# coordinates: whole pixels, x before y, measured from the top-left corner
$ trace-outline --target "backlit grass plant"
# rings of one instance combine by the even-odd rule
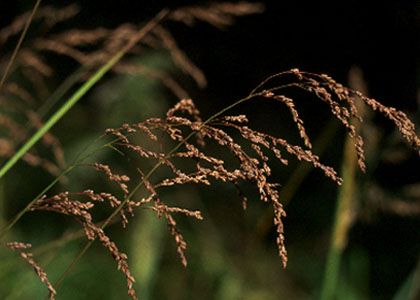
[[[420,151],[420,141],[414,125],[404,113],[380,103],[338,83],[329,76],[294,69],[273,75],[263,81],[245,97],[236,101],[209,117],[203,117],[194,102],[180,85],[167,74],[132,64],[125,57],[141,54],[144,48],[163,48],[169,51],[175,63],[201,86],[206,84],[204,75],[178,47],[170,32],[162,26],[168,20],[180,21],[190,25],[199,20],[221,27],[231,24],[234,17],[262,11],[260,4],[241,2],[212,4],[206,7],[188,7],[175,10],[164,9],[152,19],[138,28],[131,24],[125,24],[115,29],[71,30],[63,33],[41,37],[18,49],[13,67],[29,76],[36,74],[38,81],[32,77],[34,86],[55,72],[42,55],[46,50],[75,59],[82,67],[74,83],[83,82],[63,105],[44,121],[37,112],[37,103],[31,93],[4,76],[1,99],[10,109],[1,112],[0,121],[4,135],[0,140],[0,154],[7,159],[0,171],[0,179],[21,159],[35,166],[41,166],[57,177],[1,229],[1,238],[5,246],[18,252],[34,269],[40,279],[48,288],[50,300],[55,298],[59,287],[70,270],[97,239],[109,253],[126,279],[128,295],[133,299],[137,299],[135,279],[130,269],[129,258],[105,231],[110,224],[121,223],[125,228],[138,209],[144,209],[166,221],[170,235],[174,238],[177,252],[183,266],[187,266],[187,243],[176,221],[181,215],[200,220],[206,217],[197,209],[169,204],[166,198],[161,196],[163,190],[185,185],[211,186],[218,182],[234,186],[242,205],[246,210],[249,196],[242,190],[242,186],[253,186],[259,197],[273,212],[273,225],[277,233],[277,245],[282,267],[286,267],[288,260],[283,219],[287,215],[281,202],[281,186],[271,179],[273,163],[287,166],[290,159],[297,159],[311,164],[339,186],[343,180],[334,168],[323,163],[312,149],[312,140],[299,113],[299,102],[292,96],[297,89],[316,97],[347,131],[361,171],[366,170],[363,141],[360,131],[362,118],[356,105],[356,101],[388,118],[400,132],[405,141],[416,151]],[[80,153],[72,163],[66,163],[58,137],[53,136],[48,132],[109,71],[126,73],[141,72],[160,80],[181,100],[163,116],[158,116],[130,124],[126,123],[117,128],[109,128],[89,147]],[[25,214],[46,211],[71,219],[80,224],[88,241],[60,278],[52,284],[29,250],[31,241],[7,241],[7,234]],[[231,115],[230,110],[251,102],[271,101],[287,107],[301,139],[301,144],[292,144],[286,139],[251,128],[246,114]],[[77,191],[65,190],[57,194],[51,194],[52,188],[76,168],[87,168],[115,187],[114,192],[89,188]],[[45,19],[48,28],[73,16],[77,11],[75,5],[58,10],[48,7],[40,8],[34,15],[35,19]],[[23,28],[28,15],[19,18],[10,26],[0,31],[0,43],[6,43],[10,36],[18,34]],[[115,165],[115,161],[92,161],[93,155],[102,151],[110,151],[123,158],[124,164]],[[52,156],[43,158],[31,149],[40,139],[52,152]],[[10,110],[22,114],[35,130],[34,134],[11,117]],[[99,220],[94,211],[97,206],[109,206],[109,216]],[[82,49],[87,45],[95,49],[87,52]],[[231,157],[226,164],[226,155]],[[16,147],[23,142],[23,147]]]

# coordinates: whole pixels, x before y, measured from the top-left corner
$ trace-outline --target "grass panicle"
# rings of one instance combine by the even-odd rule
[[[33,255],[32,253],[26,251],[26,250],[31,248],[33,246],[32,245],[28,243],[16,242],[8,242],[10,243],[6,243],[6,248],[7,247],[12,250],[17,251],[18,251],[21,257],[32,267],[42,283],[44,283],[48,290],[49,294],[49,298],[50,300],[54,300],[57,293],[48,278],[47,275],[41,266],[34,260]]]
[[[201,6],[191,6],[173,10],[163,9],[152,19],[141,25],[126,23],[115,28],[73,29],[62,32],[53,32],[54,26],[75,16],[80,10],[75,4],[59,9],[48,6],[40,7],[35,15],[27,13],[17,18],[8,26],[0,30],[0,45],[6,44],[10,39],[28,28],[28,18],[42,25],[44,34],[17,47],[3,76],[7,77],[10,69],[21,70],[22,76],[28,80],[30,88],[21,86],[16,82],[2,80],[0,98],[5,108],[0,111],[0,157],[8,159],[0,171],[0,179],[22,158],[28,165],[41,167],[55,176],[54,180],[2,229],[0,238],[4,239],[6,235],[26,212],[45,211],[69,217],[80,225],[88,242],[53,286],[42,269],[35,261],[32,254],[26,251],[32,245],[16,242],[6,243],[7,247],[18,252],[31,265],[42,282],[47,286],[50,299],[54,299],[58,288],[72,268],[96,240],[107,250],[126,279],[127,293],[133,299],[138,299],[128,257],[110,237],[106,230],[109,225],[119,223],[127,230],[130,220],[138,209],[148,210],[167,223],[169,234],[173,237],[182,266],[187,267],[187,243],[177,221],[180,216],[202,221],[205,215],[194,206],[175,204],[166,191],[188,185],[210,187],[220,183],[228,185],[237,192],[242,208],[246,209],[253,196],[244,191],[243,186],[251,186],[258,195],[258,199],[272,210],[272,227],[276,234],[276,246],[283,269],[287,266],[288,258],[283,220],[287,216],[281,200],[281,184],[273,179],[273,165],[277,163],[286,168],[291,160],[306,161],[339,186],[346,183],[335,168],[324,163],[313,149],[311,137],[300,112],[300,103],[293,92],[297,89],[325,104],[330,113],[348,133],[345,148],[353,157],[361,171],[366,171],[364,141],[361,131],[363,118],[356,103],[359,99],[365,107],[378,112],[390,120],[413,149],[420,153],[420,140],[413,122],[402,112],[381,103],[341,84],[325,74],[317,74],[293,69],[272,75],[263,81],[245,97],[232,103],[208,118],[203,117],[195,103],[172,76],[156,69],[133,63],[131,59],[150,50],[165,49],[176,66],[195,81],[198,87],[206,87],[206,76],[180,48],[165,23],[169,21],[181,22],[189,26],[200,20],[219,28],[230,26],[238,16],[260,13],[265,9],[261,4],[245,2],[229,3],[222,2]],[[50,129],[109,72],[134,74],[141,73],[151,78],[160,80],[179,100],[165,115],[105,130],[105,134],[96,141],[106,142],[91,152],[84,150],[73,163],[67,164],[59,138],[50,133]],[[288,109],[300,138],[297,144],[290,143],[287,139],[252,128],[248,116],[243,114],[231,115],[230,111],[251,101],[271,101]],[[58,97],[48,91],[46,81],[56,73],[56,68],[48,63],[48,53],[70,58],[81,66],[73,81],[64,85],[58,94],[65,95],[75,85],[80,84],[56,112],[44,121],[45,112],[38,107],[54,107]],[[80,191],[64,190],[54,195],[51,190],[64,175],[70,175],[74,168],[85,168],[103,180],[103,191],[87,186]],[[101,151],[110,151],[123,160],[91,161],[92,154]],[[110,214],[105,220],[100,220],[96,207],[101,207]],[[47,156],[44,151],[37,151],[41,146],[49,150]],[[407,208],[399,206],[392,209],[400,212]],[[44,95],[52,98],[43,103]],[[43,145],[33,148],[41,140]],[[344,179],[349,178],[344,169]]]

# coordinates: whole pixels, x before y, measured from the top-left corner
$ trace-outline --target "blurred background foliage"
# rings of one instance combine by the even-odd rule
[[[129,257],[129,262],[137,281],[136,286],[141,299],[268,299],[315,299],[320,296],[338,192],[337,187],[320,173],[304,163],[292,161],[287,169],[274,164],[274,179],[281,183],[286,210],[285,229],[289,258],[288,268],[283,271],[277,252],[271,212],[251,193],[248,209],[244,212],[233,188],[218,184],[209,187],[185,186],[161,195],[171,203],[201,210],[205,218],[202,222],[179,217],[178,221],[188,243],[188,267],[183,269],[177,256],[176,247],[163,221],[146,211],[138,210],[125,231],[119,224],[106,230]],[[267,75],[294,67],[304,70],[326,73],[346,84],[352,70],[357,70],[368,94],[384,103],[405,110],[418,125],[419,50],[418,41],[420,14],[418,1],[383,1],[379,3],[354,0],[342,2],[263,1],[267,7],[264,13],[238,19],[235,25],[221,31],[200,22],[191,28],[175,23],[169,26],[180,46],[207,76],[208,87],[200,89],[176,68],[165,51],[148,51],[132,61],[168,72],[188,91],[205,117],[246,94]],[[355,176],[354,220],[348,233],[348,243],[342,257],[336,299],[417,299],[419,286],[420,220],[419,216],[420,186],[419,158],[401,140],[389,124],[375,115],[368,114],[365,119],[364,135],[366,139],[368,172]],[[146,76],[113,74],[106,77],[52,130],[64,146],[66,162],[107,128],[163,115],[178,99],[160,83]],[[52,213],[29,213],[15,226],[9,239],[34,243],[34,254],[54,282],[85,243],[84,236],[66,241],[67,235],[80,229],[75,223]],[[59,292],[58,299],[123,299],[126,293],[125,279],[116,269],[115,263],[102,246],[95,244],[70,273]],[[78,16],[62,25],[66,28],[93,28],[100,26],[111,28],[128,21],[136,23],[150,17],[164,6],[176,7],[193,3],[186,1],[123,1],[118,3],[109,1],[42,1],[57,6],[77,2],[82,9]],[[344,133],[334,121],[329,121],[327,109],[314,99],[296,94],[298,107],[323,161],[340,169],[343,158]],[[54,178],[44,171],[21,163],[6,176],[0,186],[0,215],[2,225]],[[16,254],[0,248],[0,299],[42,299],[47,292],[30,269]],[[294,141],[298,138],[287,111],[272,103],[254,102],[234,112],[249,114],[252,126]],[[80,190],[103,185],[95,173],[77,169],[54,190]],[[33,5],[32,1],[0,2],[0,25],[4,26]],[[60,72],[49,82],[51,91],[76,69],[73,62],[51,55],[51,62]],[[115,160],[115,152],[99,153],[93,160]],[[33,29],[28,38],[38,33]],[[5,46],[0,52],[11,50]]]

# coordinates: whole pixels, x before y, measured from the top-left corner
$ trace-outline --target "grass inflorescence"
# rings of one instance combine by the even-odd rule
[[[145,49],[165,49],[171,56],[174,63],[202,88],[207,84],[203,73],[178,46],[175,39],[163,23],[170,20],[192,25],[197,21],[203,21],[220,28],[230,25],[237,16],[261,12],[263,8],[260,4],[239,2],[212,4],[206,7],[196,6],[171,10],[164,9],[152,19],[139,27],[128,23],[113,29],[99,28],[88,30],[71,29],[62,33],[48,34],[49,29],[77,14],[78,8],[73,5],[58,10],[48,6],[39,8],[38,13],[29,17],[44,24],[44,35],[16,48],[18,52],[8,59],[32,83],[31,91],[15,82],[6,80],[11,67],[7,67],[0,85],[3,89],[0,98],[6,108],[0,112],[0,125],[3,133],[0,139],[0,156],[8,159],[0,171],[0,179],[21,159],[32,166],[39,166],[55,176],[54,180],[1,230],[1,240],[27,212],[47,211],[68,217],[81,225],[88,242],[53,287],[45,272],[27,251],[32,245],[18,242],[9,242],[4,245],[19,252],[21,257],[31,265],[42,282],[47,286],[50,299],[54,299],[58,288],[70,270],[96,240],[108,251],[125,277],[128,294],[132,299],[137,299],[134,276],[130,269],[129,258],[109,236],[105,229],[111,224],[120,223],[126,230],[137,209],[143,209],[166,221],[169,233],[173,237],[182,266],[187,267],[187,242],[177,222],[178,215],[201,220],[206,217],[199,209],[169,204],[163,190],[190,185],[208,187],[219,183],[230,185],[237,190],[243,208],[247,209],[250,196],[241,188],[245,185],[253,187],[262,202],[266,203],[273,212],[272,224],[277,234],[276,243],[282,266],[286,268],[288,259],[283,220],[286,216],[281,197],[281,183],[272,180],[273,164],[279,163],[286,168],[291,159],[308,162],[339,186],[344,181],[334,167],[324,164],[312,148],[312,141],[299,110],[299,103],[291,91],[298,89],[323,101],[332,115],[347,131],[361,171],[366,171],[364,140],[360,131],[362,117],[356,101],[390,119],[409,145],[418,152],[420,148],[420,141],[413,123],[404,113],[344,86],[325,74],[317,74],[294,69],[273,75],[263,81],[245,97],[233,103],[205,119],[186,91],[169,74],[131,63],[126,57],[142,54]],[[126,123],[116,128],[108,128],[99,139],[103,144],[92,152],[109,151],[125,158],[124,167],[112,161],[90,161],[91,152],[85,151],[71,164],[66,163],[60,140],[48,131],[109,71],[117,73],[141,73],[161,81],[179,100],[164,116],[151,118],[135,123]],[[46,80],[56,72],[43,55],[50,52],[71,58],[82,66],[74,84],[79,80],[81,85],[50,118],[43,120],[39,108]],[[286,139],[251,128],[247,115],[230,115],[230,110],[251,101],[272,101],[286,107],[290,113],[300,138],[300,144],[292,144]],[[88,188],[78,191],[65,190],[53,195],[52,187],[76,168],[87,168],[97,173],[106,186],[113,186],[112,191]],[[27,13],[0,31],[0,45],[27,28]],[[106,206],[112,213],[102,222],[95,214],[98,206]],[[49,151],[50,156],[44,157],[33,147],[40,139]],[[26,122],[31,126],[23,126],[16,118],[17,113]],[[145,165],[133,163],[133,159],[139,162],[148,161]]]

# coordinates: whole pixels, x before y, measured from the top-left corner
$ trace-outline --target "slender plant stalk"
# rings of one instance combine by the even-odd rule
[[[19,212],[5,227],[1,229],[0,234],[0,239],[3,239],[8,231],[19,221],[26,212],[28,212],[33,203],[53,187],[56,183],[60,181],[60,179],[71,171],[74,167],[75,166],[70,166],[59,175],[46,187],[29,203],[28,203],[26,207]]]
[[[82,156],[91,146],[91,145],[96,143],[102,136],[91,143],[77,155],[72,164],[71,164],[64,170],[48,185],[37,195],[18,213],[15,216],[5,227],[1,228],[0,233],[0,240],[4,238],[6,234],[21,218],[25,213],[29,211],[31,207],[38,199],[44,195],[56,184],[60,181],[60,179],[68,174],[75,168],[81,164],[90,157],[99,151],[103,149],[108,147],[117,141],[117,138],[101,146],[96,148],[87,154]]]
[[[22,32],[11,56],[10,60],[9,60],[3,75],[0,81],[0,93],[6,81],[12,67],[15,61],[24,39],[27,33],[34,17],[41,3],[41,0],[37,0],[26,22]],[[2,196],[0,201],[3,203],[3,198]],[[0,222],[0,223],[3,227],[3,222]],[[3,229],[0,234],[0,237],[3,232]],[[2,175],[0,175],[1,179]],[[4,211],[3,208],[2,211]]]
[[[29,27],[32,22],[33,18],[35,15],[41,2],[41,0],[37,0],[26,22],[22,32],[19,38],[18,42],[15,47],[11,57],[7,65],[4,73],[0,81],[0,93],[1,91],[13,65],[17,56],[19,50],[28,31]]]
[[[60,85],[47,99],[41,106],[37,111],[37,113],[42,120],[45,116],[58,101],[63,98],[66,93],[78,82],[89,68],[89,66],[81,66],[74,72],[65,79]]]
[[[0,170],[0,179],[15,165],[18,160],[30,150],[43,136],[46,133],[84,96],[115,64],[119,62],[122,57],[149,32],[158,25],[158,23],[170,12],[166,9],[163,9],[151,20],[129,41],[125,47],[118,52],[104,65],[85,82],[45,123],[6,163]]]
[[[0,181],[0,227],[3,227],[6,221],[6,217],[4,211],[5,213],[5,200],[4,185],[4,181]]]
[[[347,243],[347,238],[348,232],[353,222],[355,213],[354,208],[354,193],[356,192],[355,179],[355,175],[357,167],[357,156],[351,138],[347,137],[346,139],[344,151],[344,158],[342,168],[343,183],[339,190],[333,230],[326,266],[320,300],[333,300],[335,298],[339,276],[342,255]]]
[[[57,250],[68,244],[68,243],[76,240],[86,236],[84,229],[79,229],[65,234],[62,236],[45,244],[40,245],[31,249],[31,253],[35,256],[40,256],[48,252],[52,251]],[[11,269],[19,262],[21,261],[21,257],[14,257],[8,261],[8,268]],[[108,226],[116,224],[121,220],[114,219]],[[94,224],[98,227],[102,225],[104,221]]]

